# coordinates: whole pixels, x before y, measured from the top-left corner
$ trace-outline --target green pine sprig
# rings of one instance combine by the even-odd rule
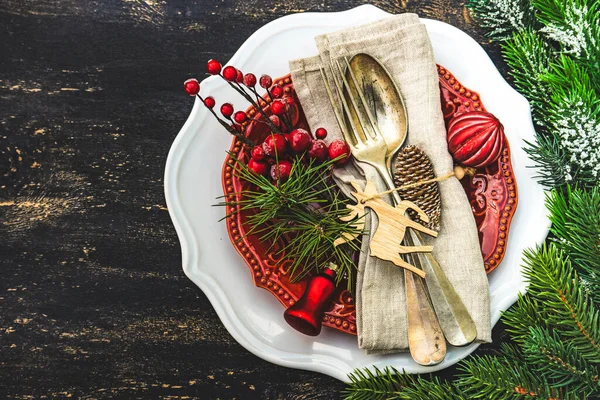
[[[414,400],[445,400],[449,399],[466,400],[471,399],[463,394],[456,385],[449,382],[442,381],[436,377],[430,377],[430,379],[426,379],[420,376],[414,376],[403,373],[392,367],[381,369],[375,367],[373,372],[369,368],[357,369],[349,375],[350,381],[349,387],[343,392],[345,400],[387,400],[391,399]]]
[[[292,260],[286,268],[292,280],[297,281],[312,271],[317,272],[332,261],[340,269],[336,276],[337,284],[346,278],[348,290],[352,287],[352,278],[356,267],[352,255],[361,248],[358,240],[335,246],[334,241],[343,235],[359,235],[363,233],[354,226],[355,221],[343,222],[339,218],[348,215],[347,200],[341,196],[338,188],[331,178],[332,169],[337,159],[321,163],[311,160],[304,162],[299,156],[293,161],[289,179],[273,183],[268,178],[256,174],[248,168],[246,164],[230,153],[231,162],[235,175],[250,185],[241,192],[236,194],[237,199],[223,202],[219,205],[230,205],[241,211],[248,211],[246,235],[257,235],[261,241],[273,244],[283,243],[282,247],[276,251],[276,255],[282,256],[282,260]]]
[[[598,368],[584,357],[572,341],[564,341],[557,332],[537,326],[532,326],[529,330],[529,334],[526,338],[523,346],[524,360],[531,370],[547,381],[552,382],[554,388],[568,387],[571,392],[580,393],[582,398],[587,398],[600,390],[600,373]]]
[[[550,212],[550,218],[552,223],[551,232],[557,247],[561,249],[573,262],[579,275],[581,285],[591,299],[595,302],[596,306],[600,306],[600,256],[600,192],[598,188],[587,191],[579,189],[573,189],[569,187],[566,192],[554,190],[547,195],[546,205]]]
[[[571,341],[585,359],[594,363],[600,363],[600,312],[594,305],[579,281],[570,260],[566,256],[563,252],[552,243],[533,250],[527,250],[524,254],[525,264],[523,274],[529,282],[529,295],[541,303],[547,311],[544,317],[555,330],[559,331],[562,337]]]

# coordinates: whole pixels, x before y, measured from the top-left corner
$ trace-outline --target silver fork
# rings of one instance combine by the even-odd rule
[[[328,80],[325,71],[321,69],[322,77],[341,131],[355,158],[374,167],[390,189],[394,184],[386,164],[386,156],[388,149],[385,140],[375,124],[368,124],[365,117],[359,108],[357,102],[362,101],[361,106],[368,108],[363,99],[358,100],[349,94],[350,102],[346,100],[344,89],[351,95],[350,86],[338,63],[337,68],[342,81],[340,81],[331,64],[330,69],[339,99],[342,104],[342,112],[338,109]],[[438,319],[428,298],[423,281],[417,276],[408,270],[404,270],[408,327],[409,348],[412,358],[421,365],[434,365],[439,363],[444,359],[446,352],[446,343]],[[358,124],[353,123],[353,115],[357,116]],[[417,257],[412,257],[413,262],[419,261]],[[348,122],[346,125],[344,116]]]

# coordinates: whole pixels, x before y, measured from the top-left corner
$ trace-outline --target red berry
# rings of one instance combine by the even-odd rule
[[[321,140],[313,140],[309,149],[308,152],[309,157],[314,159],[318,161],[324,161],[327,159],[328,153],[327,145]]]
[[[204,99],[204,104],[207,108],[212,109],[215,105],[215,101],[213,97],[209,96]]]
[[[247,73],[244,77],[243,82],[247,87],[253,87],[256,85],[257,81],[257,79],[255,75],[251,73]]]
[[[337,139],[331,142],[328,149],[328,155],[331,160],[335,159],[339,157],[343,157],[339,159],[334,163],[341,165],[345,163],[349,160],[350,156],[350,149],[348,145],[345,141]]]
[[[221,106],[220,110],[222,115],[227,118],[230,118],[233,113],[234,109],[232,105],[229,103],[225,103]]]
[[[251,155],[254,160],[260,161],[264,159],[266,155],[265,154],[263,148],[260,146],[256,146],[252,148]]]
[[[287,105],[280,100],[276,100],[272,102],[271,107],[271,111],[276,115],[280,115],[284,114],[287,110]]]
[[[241,124],[247,120],[247,118],[248,118],[246,113],[242,111],[239,111],[234,114],[234,121],[238,123],[239,124]]]
[[[212,75],[216,75],[220,73],[222,68],[221,64],[217,61],[212,59],[207,62],[207,72]]]
[[[274,85],[270,90],[272,97],[277,99],[282,97],[284,93],[284,92],[283,88],[279,85]]]
[[[243,81],[243,77],[244,77],[243,73],[239,70],[237,70],[236,82],[238,83],[242,83]]]
[[[287,143],[285,139],[282,135],[278,134],[271,134],[265,139],[262,145],[263,150],[266,155],[270,156],[274,156],[277,154],[278,157],[281,157],[285,151]]]
[[[197,80],[193,78],[189,79],[184,82],[184,89],[188,95],[193,96],[197,95],[200,91],[200,86]]]
[[[292,106],[295,102],[293,98],[294,97],[288,96],[286,96],[283,100],[285,101],[288,106]]]
[[[311,145],[311,139],[309,134],[306,130],[302,129],[296,129],[288,135],[288,142],[291,148],[294,152],[299,153],[306,151]]]
[[[276,164],[271,166],[270,175],[273,180],[285,181],[289,178],[291,171],[292,167],[292,163],[288,161],[283,160]]]
[[[250,159],[247,165],[250,170],[259,175],[266,175],[269,169],[269,165],[266,163],[262,161],[256,160],[252,158],[253,159]]]
[[[231,66],[226,66],[223,70],[222,74],[225,80],[231,82],[236,80],[238,73],[237,69],[235,67]]]
[[[315,132],[315,135],[317,139],[322,139],[326,138],[328,132],[327,131],[325,128],[319,127],[321,128],[317,128]]]
[[[269,88],[272,84],[272,78],[268,75],[265,74],[260,77],[259,83],[262,88]]]

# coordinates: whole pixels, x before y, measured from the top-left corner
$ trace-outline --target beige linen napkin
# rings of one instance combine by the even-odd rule
[[[419,146],[431,159],[437,177],[446,174],[453,169],[452,159],[447,150],[445,128],[441,109],[438,77],[431,45],[426,29],[416,14],[402,14],[372,23],[332,33],[315,38],[320,56],[291,61],[290,67],[295,88],[311,128],[324,127],[329,131],[327,141],[342,138],[319,69],[331,59],[362,53],[371,54],[387,67],[400,89],[407,108],[409,127],[407,143]],[[478,235],[471,209],[462,187],[456,177],[439,182],[442,200],[441,230],[437,238],[430,241],[434,246],[434,255],[459,294],[477,326],[477,342],[491,342],[491,328],[488,283],[479,246]],[[390,353],[407,350],[408,345],[403,270],[395,265],[368,255],[368,236],[363,241],[362,251],[359,262],[355,298],[357,310],[357,326],[359,346],[369,353]],[[348,181],[353,180],[364,182],[365,177],[375,182],[380,192],[387,188],[371,166],[363,163],[353,163],[337,170],[335,174],[340,187],[348,194]],[[376,216],[366,221],[372,233],[376,227]]]

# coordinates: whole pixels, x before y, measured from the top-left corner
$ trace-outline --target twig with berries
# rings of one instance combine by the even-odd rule
[[[207,64],[207,72],[211,75],[218,75],[227,82],[229,86],[251,103],[264,120],[255,119],[255,121],[267,124],[272,132],[279,134],[292,131],[293,127],[290,111],[294,101],[291,96],[284,96],[284,90],[279,84],[273,85],[273,79],[268,75],[262,75],[259,81],[253,73],[244,74],[233,66],[223,67],[217,60],[209,60]],[[234,112],[233,106],[229,103],[224,103],[220,108],[222,119],[214,112],[215,100],[211,96],[204,98],[200,95],[200,85],[196,79],[188,79],[183,85],[188,94],[199,98],[222,126],[244,143],[250,146],[255,145],[245,136],[243,124],[249,119],[247,114],[243,111]],[[266,101],[258,92],[256,88],[257,83],[265,89],[271,102],[270,109],[273,115],[269,116],[264,109]]]
[[[197,96],[200,100],[222,126],[229,132],[238,138],[241,142],[250,146],[255,144],[244,135],[244,130],[241,124],[246,121],[247,117],[246,113],[239,111],[234,114],[234,107],[229,103],[224,103],[220,108],[221,114],[230,122],[228,123],[222,119],[215,113],[214,108],[216,103],[213,97],[211,96],[204,98],[199,94],[200,90],[200,86],[197,80],[192,78],[185,81],[184,86],[185,91],[191,96]]]

